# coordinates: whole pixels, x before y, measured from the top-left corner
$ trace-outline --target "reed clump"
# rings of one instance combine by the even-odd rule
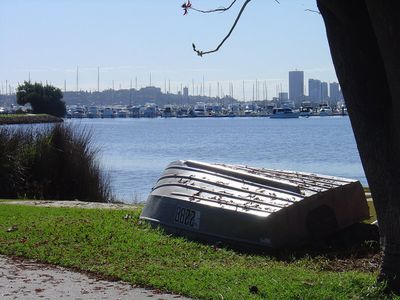
[[[111,190],[109,177],[101,169],[97,159],[99,149],[93,145],[91,132],[86,128],[79,128],[63,124],[57,124],[51,126],[19,128],[5,127],[0,127],[0,198],[7,198],[14,199],[18,198],[64,200],[76,200],[98,202],[111,202],[113,198]]]

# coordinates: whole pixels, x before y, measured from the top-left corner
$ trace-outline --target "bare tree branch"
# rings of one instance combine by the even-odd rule
[[[307,11],[319,14],[321,15],[321,13],[319,11],[310,9],[305,9],[305,11]]]
[[[228,33],[220,43],[214,50],[206,51],[199,50],[197,49],[195,44],[193,43],[192,45],[193,49],[197,54],[197,55],[202,57],[204,55],[217,52],[223,45],[230,36],[235,28],[240,18],[246,7],[251,1],[252,0],[246,0],[242,6],[231,28]],[[203,13],[224,12],[228,10],[235,4],[237,0],[234,0],[228,7],[224,7],[212,10],[207,10],[207,11],[195,9],[191,5],[189,0],[189,5],[185,5],[181,6],[184,8],[186,14],[188,9],[190,9]],[[274,0],[279,4],[280,4],[279,0]]]
[[[219,50],[225,42],[230,36],[235,28],[240,18],[246,7],[251,1],[252,0],[246,0],[242,7],[241,8],[238,15],[235,20],[229,32],[228,33],[218,46],[213,50],[209,51],[205,51],[197,50],[197,49],[194,43],[192,44],[193,48],[193,49],[197,54],[198,55],[202,57],[203,55],[213,53],[219,51]]]
[[[237,1],[238,0],[234,0],[229,6],[225,7],[221,7],[216,9],[208,10],[203,10],[197,9],[193,7],[189,8],[191,9],[198,12],[203,13],[209,13],[220,12],[224,12],[230,9]]]

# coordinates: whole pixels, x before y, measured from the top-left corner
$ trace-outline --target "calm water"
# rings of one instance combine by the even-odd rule
[[[366,184],[365,178],[348,117],[317,117],[284,120],[263,118],[211,118],[189,119],[96,119],[68,120],[67,122],[87,126],[93,130],[95,143],[101,147],[101,162],[104,168],[109,171],[116,197],[127,202],[145,200],[155,182],[169,162],[181,159],[190,159],[211,162],[220,162],[242,164],[261,167],[287,169],[354,178]]]

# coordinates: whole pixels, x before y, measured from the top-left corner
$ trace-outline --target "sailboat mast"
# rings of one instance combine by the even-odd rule
[[[100,92],[100,70],[98,66],[97,71],[98,71],[97,74],[97,91]]]
[[[76,73],[76,92],[80,91],[79,90],[79,66],[77,66]]]

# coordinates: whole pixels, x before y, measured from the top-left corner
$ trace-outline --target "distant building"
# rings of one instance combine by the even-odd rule
[[[309,101],[315,103],[320,103],[322,100],[322,88],[321,81],[316,79],[309,79],[308,83],[309,97]]]
[[[288,101],[289,99],[289,94],[286,92],[281,92],[278,94],[279,100],[280,101]]]
[[[342,97],[339,85],[339,83],[335,82],[331,83],[330,83],[329,87],[330,91],[330,99],[333,101],[339,101],[343,99],[343,97]]]
[[[326,82],[321,82],[321,99],[324,103],[325,102],[329,100],[328,91],[328,83]]]
[[[296,102],[294,103],[299,104],[303,101],[304,95],[304,72],[302,71],[290,71],[289,74],[289,96],[290,100]]]
[[[184,87],[183,90],[183,96],[184,98],[188,98],[189,96],[189,88],[188,87]]]

